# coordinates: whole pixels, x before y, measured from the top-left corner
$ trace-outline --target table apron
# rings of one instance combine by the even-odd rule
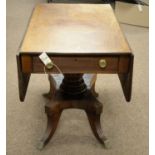
[[[62,57],[58,56],[54,56],[50,57],[53,62],[59,69],[59,70],[55,67],[49,70],[50,69],[45,69],[45,68],[43,63],[41,61],[38,56],[34,56],[24,55],[21,57],[22,72],[25,73],[45,73],[45,70],[49,73],[60,73],[60,71],[63,73],[106,73],[110,74],[121,73],[127,73],[130,63],[130,56],[126,55],[122,56],[106,56],[84,57],[76,56],[72,57],[68,56]],[[105,68],[101,68],[99,65],[99,61],[102,60],[102,59],[106,61],[106,65],[107,64]]]

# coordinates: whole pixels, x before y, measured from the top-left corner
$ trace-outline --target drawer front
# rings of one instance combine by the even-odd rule
[[[52,60],[54,64],[56,64],[59,69],[64,73],[117,73],[118,69],[118,58],[117,56],[113,57],[108,57],[109,56],[105,57],[51,57],[51,61]],[[37,56],[35,57],[33,57],[33,72],[36,73],[40,73],[44,72],[44,66],[43,64]],[[47,72],[57,73],[59,72],[58,70],[55,66],[50,70],[46,69]],[[107,64],[102,69],[99,64],[100,60],[102,60]]]
[[[58,66],[63,73],[121,73],[128,73],[131,59],[131,55],[124,55],[126,56],[121,55],[119,56],[113,56],[87,57],[51,57],[52,61]],[[21,55],[22,68],[22,72],[27,73],[43,73],[44,71],[44,66],[43,64],[38,57],[39,56],[35,56],[23,55],[22,57]],[[106,66],[105,68],[101,68],[99,65],[99,61],[101,60],[105,60],[106,62]],[[49,72],[56,73],[58,73],[58,70],[54,67],[54,68],[50,70],[46,70]]]

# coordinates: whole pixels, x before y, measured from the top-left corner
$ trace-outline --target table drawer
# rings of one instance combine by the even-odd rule
[[[118,69],[118,59],[120,59],[116,56],[105,56],[101,57],[102,56],[98,57],[51,57],[51,59],[58,67],[63,73],[117,73]],[[28,57],[30,56],[22,56],[22,68],[23,72],[28,73],[28,72],[35,73],[43,73],[44,71],[44,66],[38,56]],[[55,67],[53,67],[53,68],[49,70],[47,68],[46,71],[54,73],[58,73],[58,69]],[[106,62],[106,66],[103,68],[100,67],[99,63],[102,59],[103,60]]]
[[[118,70],[118,57],[51,57],[52,60],[58,67],[63,73],[104,73],[116,73]],[[33,57],[33,72],[35,73],[44,72],[44,66],[43,64],[38,57]],[[106,64],[106,66],[102,68],[100,67],[99,63],[102,59]],[[48,69],[46,70],[54,73],[56,73],[59,71],[55,68],[57,67],[53,67],[53,68],[49,70]]]

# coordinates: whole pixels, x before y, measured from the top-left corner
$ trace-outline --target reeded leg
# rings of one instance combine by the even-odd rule
[[[61,115],[61,111],[57,112],[59,111],[55,112],[54,114],[49,114],[51,115],[47,114],[47,119],[48,119],[47,123],[47,127],[45,133],[43,137],[39,143],[37,147],[37,148],[41,150],[41,149],[45,148],[44,147],[50,140],[54,134],[56,130],[58,123],[59,120]]]
[[[87,116],[91,127],[92,131],[97,139],[98,139],[99,142],[105,146],[105,142],[107,139],[103,134],[100,121],[100,115],[102,114],[97,114],[96,112],[88,111],[86,111]]]

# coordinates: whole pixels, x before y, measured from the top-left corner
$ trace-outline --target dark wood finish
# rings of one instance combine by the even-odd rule
[[[130,59],[131,55],[127,55],[123,56],[120,56],[119,61],[119,66],[118,73],[121,73],[119,74],[124,73],[128,73],[129,69]]]
[[[120,80],[123,91],[126,101],[130,102],[129,101],[131,100],[132,88],[132,83],[133,69],[134,56],[131,54],[129,64],[125,67],[128,67],[128,72],[126,73],[118,74],[118,76]],[[126,61],[121,65],[122,67],[120,68],[123,68],[123,64],[127,65],[125,64],[127,64]]]
[[[25,73],[32,73],[33,70],[32,57],[28,55],[24,55],[26,56],[21,56],[22,67],[22,71]]]
[[[55,67],[50,70],[45,69],[38,57],[43,52],[47,52],[47,53],[55,64],[60,68],[65,77],[59,89],[56,89],[54,80],[49,75],[50,87],[50,92],[43,95],[51,100],[49,104],[46,104],[45,109],[48,121],[47,125],[47,129],[43,138],[38,146],[39,148],[43,148],[49,141],[52,137],[56,129],[61,114],[64,109],[73,108],[77,108],[85,110],[92,130],[95,136],[102,145],[107,141],[101,130],[100,117],[102,110],[102,105],[96,98],[97,94],[95,91],[95,85],[96,77],[93,78],[90,89],[87,88],[83,80],[82,74],[87,73],[99,73],[118,74],[126,100],[130,102],[131,96],[133,61],[133,56],[130,48],[122,32],[112,9],[110,5],[80,4],[38,4],[34,10],[24,38],[20,48],[20,53],[17,57],[17,61],[19,84],[19,92],[20,100],[24,101],[25,96],[31,72],[32,73],[55,73],[59,73]],[[99,68],[99,61],[103,58],[107,62],[107,66],[104,68]]]
[[[24,73],[22,72],[21,61],[20,57],[18,55],[16,56],[17,64],[18,78],[18,83],[19,91],[19,95],[20,101],[24,101],[27,90],[28,85],[30,77],[31,74],[29,73]]]
[[[43,94],[44,97],[48,99],[52,99],[53,96],[54,98],[58,85],[57,87],[57,82],[50,73],[48,76],[48,78],[50,86],[49,92]],[[95,97],[98,97],[98,94],[95,89],[95,85],[97,77],[97,74],[91,74],[90,76],[84,77],[83,78],[83,79],[86,78],[90,81],[89,85],[87,85],[87,89],[88,87],[92,93]],[[69,75],[71,75],[70,73]],[[60,78],[59,76],[58,78]]]
[[[71,73],[102,73],[119,74],[123,88],[123,91],[128,102],[130,97],[131,91],[131,80],[122,80],[124,79],[128,79],[124,76],[131,74],[131,70],[129,70],[130,62],[131,50],[122,32],[118,23],[110,6],[109,5],[77,4],[39,4],[35,8],[22,44],[20,50],[20,55],[22,62],[22,72],[27,74],[34,73],[44,73],[44,67],[42,63],[38,57],[43,51],[46,51],[53,61],[60,69],[64,74]],[[103,69],[99,67],[99,60],[104,58],[107,62],[107,67]],[[46,70],[46,72],[51,73],[59,73],[55,67],[50,70]],[[128,86],[125,86],[123,81],[129,81]],[[68,39],[66,39],[66,35],[71,37]]]
[[[121,67],[118,71],[119,63],[119,56],[115,55],[116,56],[112,56],[108,55],[110,56],[52,56],[51,59],[61,70],[64,73],[116,73],[120,71],[121,72],[127,72],[127,70],[122,70]],[[22,69],[24,73],[44,73],[44,65],[41,61],[38,56],[32,56],[32,58],[28,57],[29,56],[22,55]],[[99,62],[101,59],[105,59],[107,63],[107,66],[104,68],[100,68],[99,63]],[[54,73],[59,73],[57,69],[55,67],[50,70],[47,70],[47,72]]]
[[[102,112],[102,105],[96,98],[92,92],[91,89],[89,91],[87,88],[82,77],[82,74],[66,74],[68,75],[64,75],[64,79],[60,87],[55,93],[51,99],[50,103],[46,104],[45,109],[46,114],[48,119],[47,128],[45,132],[45,134],[42,139],[38,146],[39,149],[42,149],[49,141],[52,137],[55,131],[61,114],[64,109],[73,108],[77,108],[85,110],[93,133],[96,138],[97,138],[99,142],[105,146],[106,137],[103,134],[101,127],[100,120],[100,116]],[[52,91],[51,94],[53,93]]]
[[[69,57],[51,57],[52,61],[59,66],[59,67],[63,73],[104,73],[117,73],[118,69],[118,57],[108,57],[104,56],[96,57],[92,56],[94,57],[88,56],[90,57],[79,57],[77,56],[71,57],[67,56]],[[44,71],[44,66],[43,64],[38,57],[34,57],[33,60],[33,72],[36,73],[40,73]],[[105,59],[107,62],[107,67],[103,69],[104,68],[100,68],[99,64],[99,60],[101,59]],[[56,73],[58,73],[58,70],[54,67],[53,69],[49,70],[47,70],[47,72]]]
[[[83,79],[82,76],[84,75],[80,74],[64,74],[64,78],[60,86],[60,90],[66,97],[69,96],[76,96],[74,97],[78,96],[79,98],[79,96],[84,94],[86,92],[87,88],[86,84],[85,84]]]
[[[55,108],[51,108],[45,107],[45,109],[47,116],[47,127],[45,133],[43,137],[39,143],[37,147],[37,148],[41,150],[42,148],[43,150],[43,147],[47,144],[54,134],[56,130],[58,124],[59,118],[60,120],[61,113],[62,111],[58,109],[57,109],[56,105]]]
[[[100,113],[92,112],[91,112],[87,110],[85,110],[89,121],[90,125],[91,128],[93,133],[94,133],[94,135],[100,143],[104,145],[105,147],[109,147],[107,146],[106,145],[107,138],[103,135],[102,127],[101,129],[100,116],[101,116]]]

